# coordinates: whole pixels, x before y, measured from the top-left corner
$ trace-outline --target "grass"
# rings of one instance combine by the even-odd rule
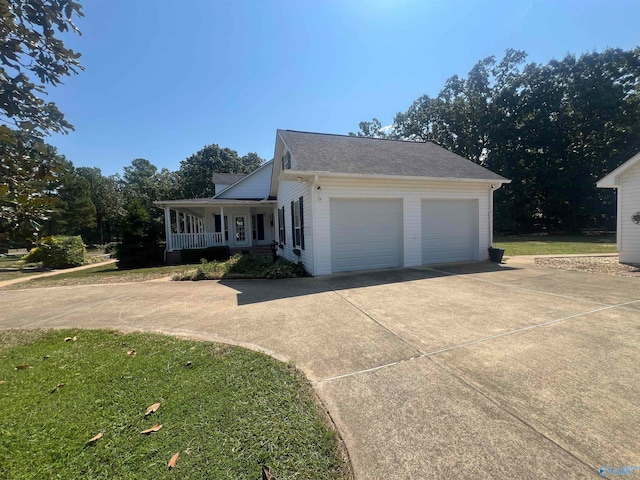
[[[576,235],[574,236],[534,236],[500,237],[496,236],[494,239],[494,247],[505,249],[505,256],[521,255],[578,254],[617,253],[615,235],[600,235],[584,236]]]
[[[66,330],[62,331],[0,331],[0,459],[0,479],[67,478],[118,479],[157,478],[238,479],[259,479],[263,463],[279,479],[322,479],[351,478],[335,432],[329,428],[305,379],[298,371],[265,355],[232,346],[184,340],[158,335],[136,333],[127,335],[105,331]],[[166,464],[175,452],[180,452],[176,470],[169,471]],[[139,433],[157,423],[163,424],[160,430],[147,436]],[[161,404],[159,411],[144,417],[145,408],[157,402]],[[103,437],[93,443],[86,442],[101,431]],[[65,337],[77,337],[77,341],[64,341]]]
[[[127,270],[118,270],[115,263],[104,265],[98,265],[95,267],[73,272],[62,272],[54,276],[33,279],[29,281],[15,284],[3,287],[7,289],[17,289],[60,286],[68,286],[93,284],[123,283],[144,281],[167,277],[189,270],[193,271],[197,267],[193,265],[169,266],[152,267]]]
[[[62,272],[54,276],[33,279],[29,281],[6,286],[5,289],[17,289],[98,284],[138,282],[170,277],[176,280],[196,280],[230,278],[242,279],[247,278],[289,278],[303,275],[305,271],[295,264],[282,260],[274,265],[271,256],[237,254],[224,262],[210,262],[205,264],[151,267],[126,270],[118,270],[115,264],[101,265],[83,270],[71,272]],[[0,280],[6,279],[0,275]]]

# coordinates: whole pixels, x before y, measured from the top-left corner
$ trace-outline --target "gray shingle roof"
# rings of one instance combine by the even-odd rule
[[[225,185],[231,185],[235,183],[246,176],[245,174],[225,173],[214,173],[212,176],[213,182],[214,184]]]
[[[334,173],[357,174],[368,174],[441,178],[470,179],[506,181],[503,177],[475,163],[430,142],[417,142],[377,139],[339,135],[303,132],[288,130],[277,130],[297,163],[296,169],[303,171],[326,171]]]

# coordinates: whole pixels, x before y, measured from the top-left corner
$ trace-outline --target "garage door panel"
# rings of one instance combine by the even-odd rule
[[[478,230],[478,200],[423,200],[422,205],[422,260],[424,264],[470,261],[476,260],[477,254]]]
[[[331,199],[331,228],[332,272],[400,266],[401,262],[401,240],[402,208],[399,200],[343,200]]]

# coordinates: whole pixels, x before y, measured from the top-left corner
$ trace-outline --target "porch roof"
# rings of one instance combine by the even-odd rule
[[[195,199],[187,199],[173,200],[157,201],[153,203],[159,207],[192,207],[215,206],[259,206],[272,205],[276,203],[276,199],[245,199],[241,200],[231,199],[207,198],[199,198]]]

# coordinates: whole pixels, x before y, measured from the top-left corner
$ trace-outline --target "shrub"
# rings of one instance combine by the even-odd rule
[[[104,252],[107,254],[111,254],[115,252],[119,243],[120,242],[110,242],[104,245]]]
[[[129,205],[122,229],[122,241],[116,248],[116,258],[118,258],[118,268],[133,268],[145,266],[149,266],[161,264],[163,260],[163,251],[160,241],[161,226],[151,218],[149,213],[139,199],[134,199]]]
[[[180,250],[182,263],[197,263],[204,259],[207,261],[225,261],[229,259],[229,246],[214,246],[216,247],[211,247],[199,249],[184,249]]]
[[[80,236],[53,236],[43,238],[22,260],[27,263],[42,263],[44,267],[57,268],[65,268],[83,265],[86,261],[86,249],[83,241]]]
[[[293,278],[305,276],[306,272],[302,263],[294,263],[280,257],[277,262],[271,265],[267,270],[264,278],[270,279]]]

